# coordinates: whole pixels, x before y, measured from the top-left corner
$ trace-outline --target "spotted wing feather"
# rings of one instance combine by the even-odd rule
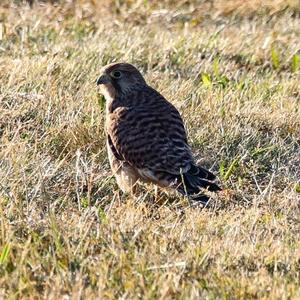
[[[109,119],[108,130],[109,136],[118,154],[118,155],[138,169],[148,169],[157,172],[165,172],[175,174],[189,170],[193,161],[190,149],[188,145],[185,131],[182,120],[176,108],[161,97],[153,102],[153,96],[147,105],[138,105],[130,107],[118,107],[110,114]]]

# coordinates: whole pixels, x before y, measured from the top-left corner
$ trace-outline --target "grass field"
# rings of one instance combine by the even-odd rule
[[[300,1],[223,0],[209,1],[133,1],[127,0],[30,2],[1,0],[0,5],[0,299],[294,299],[300,299],[300,41]],[[113,61],[131,62],[141,70],[149,84],[156,88],[179,109],[185,121],[190,143],[199,162],[217,174],[224,190],[212,200],[208,208],[191,207],[186,199],[161,192],[157,199],[151,188],[143,190],[137,198],[119,193],[115,180],[111,177],[105,146],[103,99],[99,94],[95,82],[101,66]]]

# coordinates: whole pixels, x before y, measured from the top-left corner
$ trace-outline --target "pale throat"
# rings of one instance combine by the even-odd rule
[[[104,96],[107,103],[108,104],[112,102],[116,95],[116,91],[112,84],[110,83],[108,83],[100,87],[100,90],[103,95]]]

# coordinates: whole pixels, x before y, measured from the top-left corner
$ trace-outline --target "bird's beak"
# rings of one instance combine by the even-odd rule
[[[105,84],[111,82],[111,78],[108,76],[110,75],[104,74],[100,76],[99,76],[97,80],[96,81],[97,85]]]

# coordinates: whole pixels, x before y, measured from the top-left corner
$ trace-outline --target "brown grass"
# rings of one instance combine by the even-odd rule
[[[62,1],[25,3],[21,1],[2,1],[0,5],[0,298],[95,299],[298,299],[300,268],[300,208],[300,124],[299,61],[300,37],[299,1],[104,1]],[[148,82],[179,108],[184,118],[191,145],[198,159],[218,175],[225,191],[213,200],[209,208],[192,207],[179,196],[160,194],[156,200],[151,189],[143,191],[138,198],[119,194],[115,181],[110,175],[105,146],[103,100],[96,89],[95,80],[102,65],[120,60],[135,64],[144,74]]]

